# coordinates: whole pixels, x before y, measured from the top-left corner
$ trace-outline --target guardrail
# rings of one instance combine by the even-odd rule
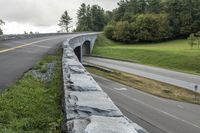
[[[22,39],[30,38],[43,37],[48,36],[59,35],[72,34],[74,33],[43,33],[41,34],[20,34],[14,35],[16,34],[10,35],[0,35],[0,41],[7,40]]]
[[[63,43],[63,47],[62,68],[63,74],[64,96],[64,102],[65,122],[62,128],[62,132],[73,133],[147,133],[147,131],[135,123],[131,121],[126,117],[122,113],[118,108],[96,82],[79,61],[74,52],[74,49],[70,46],[73,46],[73,43],[79,43],[72,38],[71,39]],[[74,41],[69,41],[72,39]]]

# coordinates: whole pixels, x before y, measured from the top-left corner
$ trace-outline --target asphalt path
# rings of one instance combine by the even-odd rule
[[[94,75],[92,75],[97,82],[101,87],[110,97],[114,102],[127,117],[138,124],[144,128],[150,133],[200,133],[200,106],[198,105],[180,102],[165,99],[157,97],[123,85],[113,81]]]
[[[174,71],[160,68],[156,67],[149,66],[133,63],[122,61],[108,59],[92,57],[84,57],[84,61],[94,64],[110,68],[133,74],[152,79],[159,81],[177,86],[191,90],[195,91],[194,86],[196,85],[198,86],[198,90],[196,91],[200,92],[200,76],[184,73]]]
[[[0,41],[0,91],[4,90],[6,88],[11,85],[16,81],[27,71],[46,54],[55,52],[58,47],[60,46],[63,41],[72,36],[75,36],[72,34],[68,34],[70,35],[61,35],[45,37],[36,38],[24,39],[16,40]]]

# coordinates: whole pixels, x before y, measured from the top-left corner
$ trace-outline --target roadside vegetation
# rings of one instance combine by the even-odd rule
[[[102,33],[98,38],[94,48],[93,55],[96,56],[104,57],[122,60],[138,63],[155,66],[171,69],[179,71],[182,71],[195,74],[200,74],[200,50],[197,46],[193,46],[193,50],[186,39],[182,39],[164,42],[158,43],[140,43],[132,45],[130,44],[115,42],[106,38]]]
[[[157,81],[149,79],[134,75],[112,69],[111,68],[109,72],[107,67],[104,71],[104,69],[97,67],[93,67],[89,66],[85,68],[89,71],[89,72],[115,81],[133,88],[136,89],[143,91],[150,94],[164,98],[185,102],[196,104],[200,104],[200,94],[183,88],[181,88],[171,85]]]
[[[55,67],[53,76],[51,81],[47,82],[35,77],[28,73],[24,74],[24,76],[18,81],[16,83],[0,94],[0,132],[3,133],[19,132],[48,133],[60,133],[60,127],[63,116],[61,106],[62,81],[61,76],[61,57],[60,53],[55,55],[49,55],[39,62],[34,68],[43,72],[47,71],[44,64],[49,63],[56,61],[57,62]]]

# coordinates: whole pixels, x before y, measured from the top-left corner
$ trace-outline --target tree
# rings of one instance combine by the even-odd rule
[[[5,22],[4,21],[0,19],[0,26],[5,24]],[[3,35],[3,31],[0,27],[0,35]]]
[[[196,35],[198,42],[198,49],[200,46],[200,31],[196,33]]]
[[[69,16],[67,11],[64,11],[63,15],[61,17],[58,25],[64,30],[67,32],[69,32],[69,25],[71,22],[72,18]]]
[[[76,31],[102,31],[105,26],[107,23],[106,16],[104,10],[100,6],[96,5],[91,5],[93,6],[88,5],[87,6],[84,2],[79,9],[77,13],[77,19],[78,19]]]
[[[29,33],[25,31],[24,30],[24,34],[27,35]]]
[[[195,43],[196,39],[196,38],[193,32],[191,35],[190,33],[190,36],[188,38],[188,42],[190,45],[192,49],[195,44],[196,46],[196,41]]]
[[[113,15],[113,17],[114,21],[118,21],[122,20],[123,17],[126,11],[126,8],[127,2],[123,0],[120,0],[120,2],[118,4],[119,7],[118,8],[113,10],[114,17]]]
[[[90,8],[88,5],[87,7],[85,3],[82,3],[81,6],[77,12],[77,18],[78,20],[77,25],[77,29],[75,30],[80,31],[89,31],[90,29],[89,28],[89,24],[88,20],[90,20],[90,18],[89,11],[87,11],[91,9]]]
[[[171,27],[172,26],[174,30],[173,33],[175,37],[186,37],[190,35],[191,33],[195,33],[199,31],[200,29],[200,19],[199,21],[200,15],[200,1],[198,0],[165,0],[164,4],[165,6],[164,11],[169,14],[171,23]]]
[[[161,0],[147,0],[148,6],[148,12],[153,13],[159,13],[161,10]]]
[[[93,5],[91,8],[90,13],[91,11],[91,27],[92,31],[102,31],[104,27],[106,24],[105,16],[104,13],[105,15],[103,8],[101,8],[101,7],[97,5]]]
[[[106,24],[107,24],[112,21],[113,17],[113,12],[109,11],[106,11],[104,15],[105,20]]]

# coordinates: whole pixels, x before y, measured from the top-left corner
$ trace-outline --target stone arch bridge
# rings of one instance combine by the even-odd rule
[[[80,34],[74,37],[70,38],[64,43],[64,47],[68,47],[70,46],[74,51],[80,62],[82,62],[82,59],[83,55],[90,55],[92,52],[95,42],[97,38],[97,35],[100,33],[83,33],[85,34]]]

